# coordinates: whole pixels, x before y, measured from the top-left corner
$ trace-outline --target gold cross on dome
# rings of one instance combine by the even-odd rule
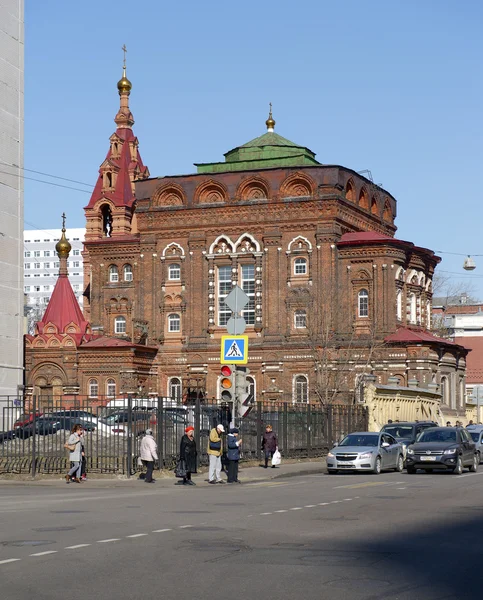
[[[125,43],[122,48],[122,50],[124,54],[123,65],[125,69],[126,63],[126,57],[127,49]]]
[[[62,215],[62,228],[65,229],[65,222],[66,218],[65,211]]]

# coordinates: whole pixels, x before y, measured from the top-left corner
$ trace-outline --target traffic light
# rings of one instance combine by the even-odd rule
[[[235,370],[233,365],[222,365],[221,369],[220,386],[221,400],[225,402],[233,402],[235,399]]]
[[[250,371],[247,367],[237,366],[235,374],[237,409],[237,417],[246,417],[252,409],[250,402],[250,393],[249,384],[247,377]]]

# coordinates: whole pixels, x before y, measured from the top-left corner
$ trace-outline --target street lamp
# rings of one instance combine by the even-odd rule
[[[469,271],[473,271],[476,267],[475,261],[473,259],[470,255],[468,255],[464,262],[463,267],[464,270]]]

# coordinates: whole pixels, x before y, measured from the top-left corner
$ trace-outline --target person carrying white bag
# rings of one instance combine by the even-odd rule
[[[272,458],[271,465],[274,469],[278,463],[280,465],[281,459],[280,453],[278,451],[278,443],[276,434],[274,433],[270,424],[266,424],[266,429],[262,437],[262,449],[264,453],[265,463],[263,468],[268,468],[268,460]],[[274,463],[273,459],[276,452],[279,456],[279,461]]]

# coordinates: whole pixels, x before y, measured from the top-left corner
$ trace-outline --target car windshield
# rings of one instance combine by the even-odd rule
[[[377,447],[379,442],[379,435],[361,434],[352,434],[345,437],[340,444],[340,446],[350,446]]]
[[[478,432],[474,433],[473,432],[469,432],[474,442],[478,442],[479,436],[480,434]]]
[[[412,437],[413,433],[413,427],[411,426],[391,425],[383,427],[383,431],[391,435],[396,438],[408,438]]]
[[[421,433],[417,441],[420,442],[444,442],[442,443],[451,442],[457,442],[456,431],[441,429],[437,429],[433,430],[429,429]]]

